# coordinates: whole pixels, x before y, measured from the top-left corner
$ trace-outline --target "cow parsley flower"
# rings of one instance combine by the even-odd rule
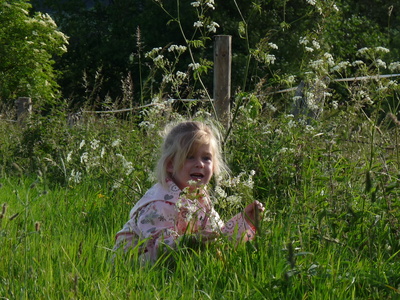
[[[171,45],[168,49],[169,52],[171,52],[175,51],[179,53],[182,53],[186,51],[187,47],[186,46],[178,45],[180,46],[176,45]]]
[[[80,158],[81,163],[87,163],[89,159],[89,155],[88,152],[84,152],[84,154],[83,152]]]
[[[313,48],[309,47],[306,46],[305,49],[306,52],[312,52],[315,50]]]
[[[80,142],[79,149],[83,149],[82,148],[85,144],[85,140],[83,140]]]
[[[90,144],[91,144],[91,148],[94,150],[96,150],[99,146],[100,141],[96,139],[92,140]]]
[[[278,49],[278,46],[276,44],[269,42],[268,44],[271,49]]]
[[[112,142],[112,147],[116,147],[120,145],[121,144],[121,140],[119,139],[116,140]]]
[[[196,28],[199,28],[204,26],[204,23],[201,21],[198,21],[194,22],[193,26]]]
[[[214,32],[214,33],[216,32],[216,28],[219,27],[220,27],[218,23],[214,22],[211,22],[211,24],[207,25],[207,28],[209,32]]]
[[[385,70],[387,66],[385,62],[380,59],[377,59],[376,62],[377,67],[381,68],[385,68]]]
[[[274,63],[276,59],[275,55],[269,54],[266,56],[266,62],[269,64],[274,64]]]
[[[390,63],[388,69],[393,72],[394,71],[399,70],[400,68],[400,62],[398,61]]]
[[[384,47],[379,46],[375,48],[376,53],[377,52],[388,53],[390,52],[390,50]]]
[[[198,63],[190,63],[188,66],[188,67],[194,69],[192,70],[196,70],[200,68],[200,64]]]
[[[210,8],[214,10],[215,8],[214,4],[215,6],[215,4],[214,0],[207,0],[206,3],[206,5]]]
[[[312,44],[315,49],[320,49],[320,45],[318,41],[314,40],[313,39]]]
[[[70,175],[69,181],[72,181],[77,184],[81,182],[82,177],[82,173],[78,171],[75,171],[74,168],[71,172],[71,177]]]
[[[69,162],[72,160],[72,153],[74,152],[70,151],[67,156],[66,161]]]

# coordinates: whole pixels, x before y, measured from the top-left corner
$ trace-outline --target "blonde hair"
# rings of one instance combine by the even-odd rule
[[[223,171],[229,171],[222,157],[220,143],[220,135],[218,130],[212,125],[208,125],[204,123],[196,121],[186,121],[178,124],[171,128],[169,127],[166,128],[164,141],[161,149],[162,151],[161,156],[158,162],[156,170],[158,182],[165,185],[167,179],[174,176],[167,171],[168,164],[172,162],[174,166],[174,172],[182,168],[187,157],[191,153],[196,151],[201,146],[206,144],[211,146],[214,167],[213,174],[218,175]]]

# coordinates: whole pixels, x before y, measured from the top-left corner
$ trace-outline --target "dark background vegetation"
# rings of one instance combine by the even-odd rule
[[[261,0],[255,1],[240,0],[236,1],[216,1],[216,8],[211,15],[212,19],[221,25],[216,34],[227,34],[233,36],[233,90],[248,89],[261,78],[267,79],[267,84],[275,85],[274,77],[284,73],[296,75],[301,75],[303,51],[298,45],[299,37],[313,35],[317,40],[323,43],[322,47],[337,59],[354,59],[355,51],[363,47],[383,46],[391,50],[389,59],[398,60],[400,45],[400,21],[399,8],[393,1],[361,1],[349,0],[335,1],[341,11],[334,16],[327,16],[324,11],[318,12],[304,0],[282,1]],[[63,95],[74,108],[87,104],[87,89],[95,89],[96,97],[103,98],[107,95],[115,100],[122,97],[121,80],[131,73],[134,89],[135,101],[138,102],[139,84],[139,56],[155,47],[163,47],[171,44],[186,45],[176,23],[167,23],[171,18],[165,14],[157,3],[151,0],[125,0],[93,1],[75,0],[67,1],[31,0],[34,10],[49,12],[60,28],[69,38],[68,52],[57,60],[55,68],[61,72],[59,82]],[[277,56],[276,63],[267,68],[251,61],[246,86],[243,77],[245,70],[249,49],[254,48],[263,38],[278,45],[280,50],[273,54]],[[180,5],[180,17],[184,29],[190,31],[196,18],[189,1],[183,1]],[[163,5],[173,15],[177,14],[177,1],[162,1]],[[200,50],[204,56],[212,60],[212,40],[205,49]],[[241,22],[246,22],[248,30],[248,36],[243,37],[239,29]],[[94,79],[96,72],[101,75],[102,85],[96,89]],[[212,88],[211,75],[204,79],[207,87]],[[186,68],[189,61],[182,59],[182,68]],[[141,68],[144,78],[149,69]],[[83,81],[84,73],[87,79],[86,86]]]

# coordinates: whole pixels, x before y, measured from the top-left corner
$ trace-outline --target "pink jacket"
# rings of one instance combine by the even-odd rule
[[[236,232],[236,240],[243,241],[251,240],[255,234],[255,229],[246,222],[241,212],[225,223],[222,222],[219,216],[210,203],[209,197],[197,197],[197,200],[192,200],[187,197],[183,197],[182,192],[172,181],[167,181],[168,188],[163,187],[160,183],[155,184],[136,204],[130,212],[130,219],[116,235],[116,242],[113,250],[119,249],[122,244],[125,251],[137,246],[140,241],[140,258],[145,261],[154,261],[158,258],[159,245],[165,244],[174,249],[176,244],[183,235],[187,233],[195,233],[207,239],[207,237],[214,237],[220,234],[231,236]]]

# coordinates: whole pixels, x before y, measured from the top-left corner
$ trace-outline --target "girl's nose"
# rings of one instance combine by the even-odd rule
[[[199,168],[203,168],[204,166],[204,164],[202,160],[200,159],[196,159],[196,161],[195,166]]]

